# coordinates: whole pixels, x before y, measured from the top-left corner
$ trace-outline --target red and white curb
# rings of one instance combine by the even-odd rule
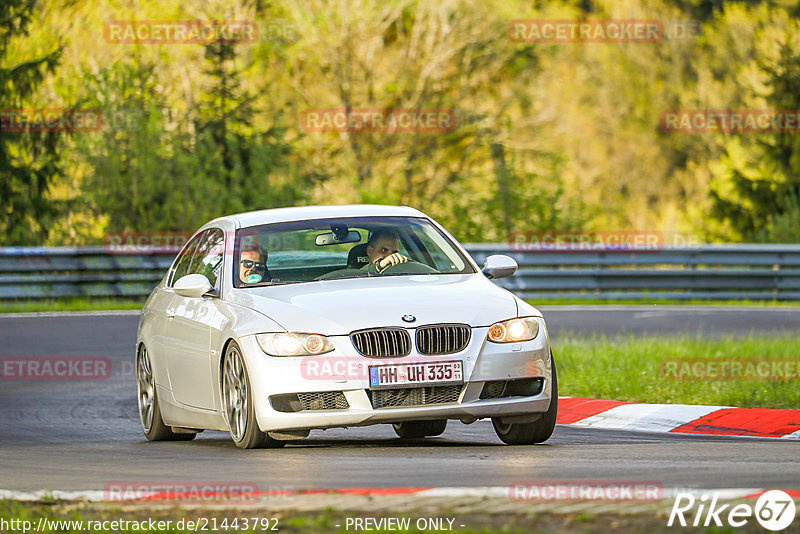
[[[559,401],[557,423],[570,426],[629,430],[647,432],[741,436],[800,440],[800,410],[782,409],[740,408],[716,406],[669,404],[647,404],[584,398],[560,397]]]

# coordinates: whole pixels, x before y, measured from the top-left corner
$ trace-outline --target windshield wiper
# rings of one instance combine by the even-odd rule
[[[405,276],[428,275],[438,275],[443,273],[419,272],[405,272],[403,273],[391,273],[379,275],[382,276],[386,277],[401,276]]]
[[[252,284],[242,285],[237,289],[244,289],[260,287],[267,287],[281,285],[293,284],[307,282],[309,281],[304,280],[292,280],[282,281],[273,281],[263,282]]]
[[[365,274],[348,275],[333,277],[318,279],[316,280],[319,281],[339,280],[348,279],[352,279],[365,277],[369,277],[371,275],[368,273],[363,273]]]

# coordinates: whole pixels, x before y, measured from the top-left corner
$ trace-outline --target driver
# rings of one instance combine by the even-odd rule
[[[375,232],[371,235],[367,243],[366,252],[369,262],[363,269],[380,273],[390,266],[397,265],[408,261],[407,257],[399,253],[400,244],[399,235],[395,230],[383,229]]]
[[[240,280],[247,284],[259,283],[264,279],[267,272],[266,263],[268,256],[268,252],[255,243],[251,243],[242,246],[240,254]]]

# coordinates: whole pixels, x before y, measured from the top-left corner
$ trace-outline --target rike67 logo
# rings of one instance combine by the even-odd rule
[[[780,531],[786,529],[795,519],[796,507],[792,497],[782,490],[771,490],[760,495],[753,506],[743,503],[734,505],[718,503],[719,495],[715,493],[711,496],[704,494],[698,499],[692,493],[677,493],[668,521],[667,526],[701,526],[708,527],[713,525],[719,527],[726,525],[733,527],[741,527],[747,525],[753,517],[764,528],[771,531]]]

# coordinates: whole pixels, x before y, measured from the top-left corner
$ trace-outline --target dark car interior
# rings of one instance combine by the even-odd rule
[[[307,265],[302,267],[297,266],[297,259],[291,267],[282,265],[274,260],[277,255],[270,255],[269,276],[265,276],[264,283],[287,283],[364,276],[369,274],[363,268],[369,264],[367,253],[367,238],[380,228],[370,227],[349,228],[339,223],[330,225],[330,231],[321,227],[315,236],[316,245],[310,245],[316,250],[331,248],[330,259],[336,258],[338,254],[343,254],[341,247],[346,247],[349,242],[355,243],[347,252],[346,260],[341,265],[331,265],[327,257],[320,265],[320,258],[316,258]],[[408,262],[389,268],[387,274],[433,274],[441,272],[436,267],[436,261],[421,239],[412,231],[395,227],[400,237],[400,252],[409,258]],[[357,242],[358,234],[361,233],[361,239]]]

